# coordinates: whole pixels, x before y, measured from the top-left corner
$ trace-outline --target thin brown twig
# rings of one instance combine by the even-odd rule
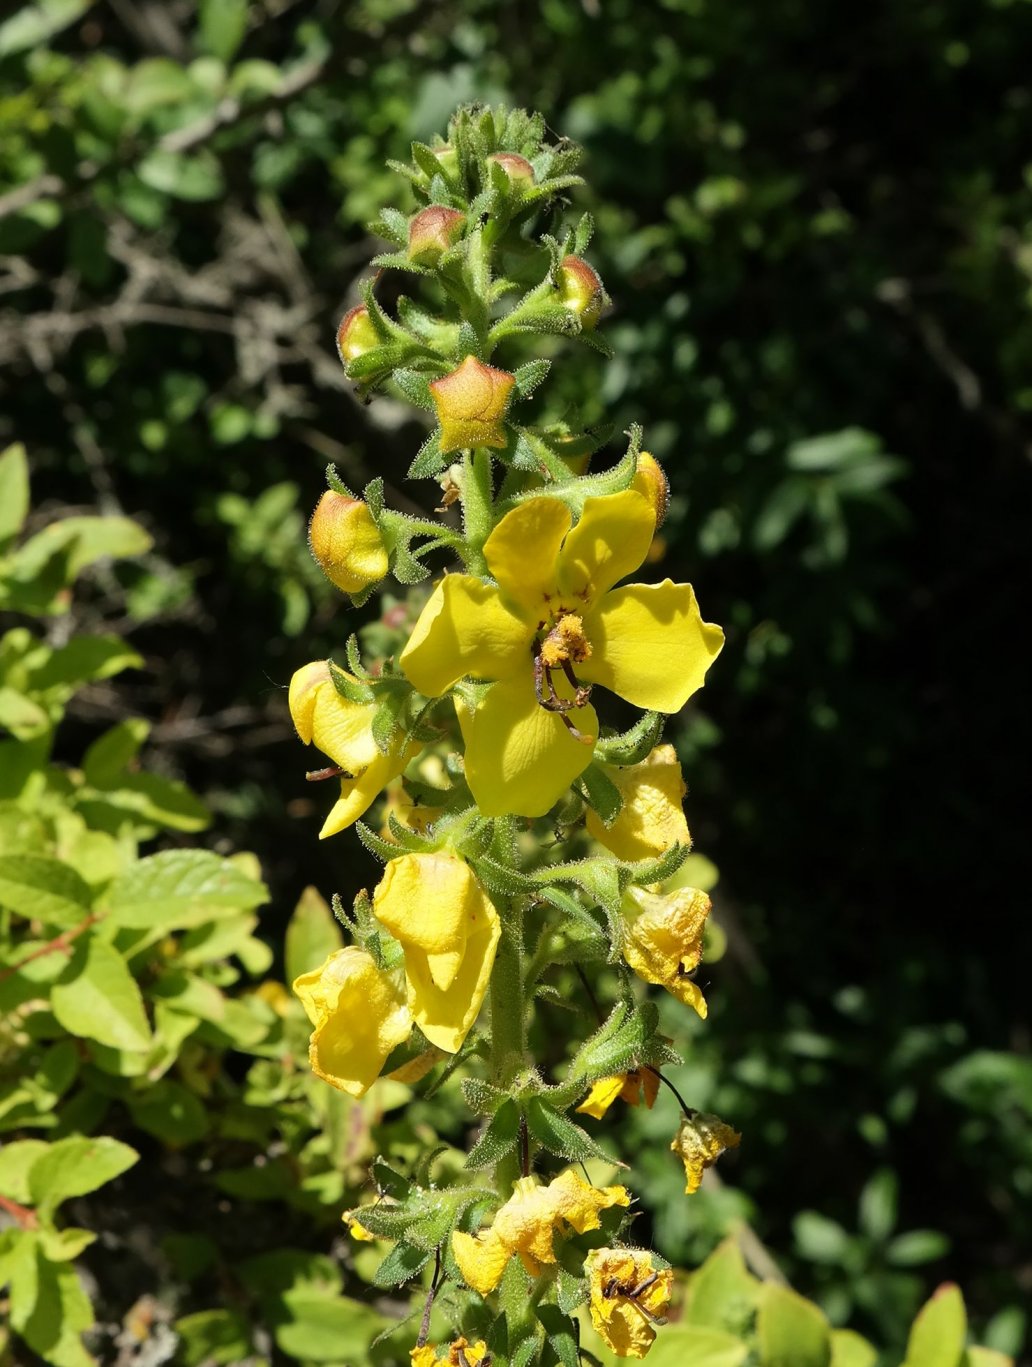
[[[0,982],[4,982],[22,970],[27,964],[56,952],[66,952],[73,942],[91,926],[101,919],[100,913],[91,913],[75,926],[63,932],[44,944],[39,946],[16,963],[0,970]]]
[[[0,1209],[5,1211],[20,1225],[25,1229],[31,1230],[38,1228],[38,1219],[34,1211],[10,1198],[0,1194]]]

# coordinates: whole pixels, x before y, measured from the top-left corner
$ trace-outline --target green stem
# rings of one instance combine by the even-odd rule
[[[485,575],[489,572],[483,554],[483,545],[493,529],[494,519],[491,460],[490,453],[483,448],[466,454],[464,461],[462,492],[463,518],[468,555],[467,564],[472,574]]]
[[[491,977],[491,1058],[494,1085],[509,1090],[525,1065],[526,1045],[526,1005],[524,1000],[522,907],[516,901],[502,910],[502,929]],[[507,1196],[515,1180],[521,1176],[521,1155],[514,1150],[496,1163],[495,1178],[500,1194]]]

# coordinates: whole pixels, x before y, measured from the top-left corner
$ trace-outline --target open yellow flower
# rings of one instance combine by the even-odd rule
[[[625,766],[606,766],[606,772],[621,794],[624,806],[608,828],[593,810],[587,811],[586,824],[588,833],[622,860],[633,861],[656,857],[664,853],[674,844],[690,844],[690,837],[682,806],[682,800],[686,790],[674,747],[668,744],[656,746],[642,763]]]
[[[495,585],[465,574],[448,575],[436,586],[399,660],[413,687],[430,696],[441,695],[466,675],[493,683],[473,709],[458,708],[466,747],[466,777],[483,814],[544,815],[590,761],[599,723],[587,697],[598,683],[639,707],[675,713],[700,686],[724,639],[720,629],[702,621],[691,586],[671,583],[612,587],[645,560],[655,527],[655,511],[643,494],[632,491],[588,499],[575,528],[567,505],[545,495],[526,500],[503,517],[486,541],[483,551]]]
[[[616,1206],[628,1207],[631,1198],[622,1185],[596,1189],[571,1170],[567,1170],[545,1187],[532,1177],[521,1178],[515,1183],[513,1195],[499,1210],[490,1229],[474,1236],[457,1230],[452,1235],[453,1253],[465,1282],[484,1297],[498,1286],[510,1258],[517,1254],[532,1277],[540,1273],[542,1265],[556,1262],[553,1244],[554,1232],[567,1225],[579,1234],[600,1227],[599,1211]]]
[[[411,1367],[462,1367],[479,1367],[490,1360],[486,1343],[481,1339],[471,1344],[464,1336],[460,1336],[449,1345],[447,1357],[438,1357],[436,1350],[432,1345],[424,1345],[410,1350]]]
[[[741,1135],[717,1117],[710,1114],[696,1113],[691,1116],[683,1116],[677,1133],[670,1146],[672,1151],[679,1154],[684,1164],[686,1179],[686,1194],[693,1194],[699,1189],[704,1170],[712,1165],[727,1149],[739,1147]]]
[[[409,1007],[425,1036],[434,1045],[452,1054],[458,1050],[476,1017],[489,983],[500,932],[499,914],[464,859],[448,850],[431,853],[408,853],[390,861],[373,896],[374,914],[404,947]]]
[[[643,1068],[599,1079],[593,1084],[585,1100],[575,1109],[579,1112],[600,1120],[619,1098],[631,1106],[638,1106],[643,1102],[648,1110],[654,1106],[659,1087],[659,1075],[650,1068]]]
[[[620,1357],[644,1358],[655,1338],[655,1324],[665,1322],[663,1317],[671,1296],[673,1277],[671,1269],[654,1269],[651,1254],[642,1250],[602,1248],[591,1251],[584,1264],[589,1286],[589,1304],[592,1324],[610,1350]]]
[[[288,697],[291,716],[300,739],[306,744],[313,744],[332,760],[341,777],[340,796],[328,815],[320,832],[321,840],[350,826],[361,817],[384,787],[401,773],[420,748],[416,745],[394,745],[385,755],[377,746],[372,733],[375,705],[352,702],[341,695],[333,684],[327,661],[309,663],[295,672],[291,680]]]
[[[625,928],[623,955],[628,964],[644,981],[662,986],[684,1004],[690,1006],[704,1019],[707,1014],[707,1005],[701,991],[692,980],[691,975],[701,962],[705,922],[711,908],[710,898],[698,889],[683,888],[660,894],[639,887],[630,887],[625,895],[622,908]]]
[[[315,1074],[338,1089],[360,1098],[378,1077],[389,1054],[411,1034],[412,1020],[400,986],[394,976],[382,972],[368,953],[354,945],[333,952],[321,967],[299,976],[292,985],[314,1027],[309,1048],[310,1066]]]

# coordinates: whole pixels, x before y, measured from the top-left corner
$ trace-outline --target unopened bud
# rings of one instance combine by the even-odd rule
[[[367,505],[362,501],[328,489],[317,505],[309,525],[309,543],[313,556],[329,580],[342,591],[354,594],[382,580],[388,572],[388,555],[379,530]]]
[[[439,205],[431,205],[417,214],[409,223],[408,254],[410,261],[422,264],[433,263],[461,238],[466,216],[460,211]]]
[[[640,493],[648,500],[656,515],[656,528],[660,528],[666,517],[669,505],[669,485],[666,475],[659,463],[651,453],[643,451],[638,454],[636,471],[629,486]]]
[[[606,296],[600,277],[586,261],[576,255],[566,255],[560,266],[560,290],[563,306],[579,318],[583,328],[589,330],[595,326],[606,304]]]
[[[337,329],[337,348],[342,361],[345,365],[370,351],[381,344],[369,315],[366,305],[359,305],[346,312]]]
[[[476,447],[502,448],[507,444],[503,420],[515,382],[514,376],[508,372],[486,365],[469,354],[458,368],[429,386],[441,428],[440,449],[442,453]]]
[[[488,161],[499,165],[506,173],[510,181],[519,184],[533,184],[535,179],[533,167],[527,159],[517,153],[501,152],[489,156]]]

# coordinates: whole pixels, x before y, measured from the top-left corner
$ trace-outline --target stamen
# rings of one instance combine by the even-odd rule
[[[332,765],[324,768],[305,772],[305,777],[307,782],[319,782],[338,777],[351,778],[352,776],[339,766]]]
[[[594,739],[589,735],[580,732],[565,712],[558,713],[562,721],[574,738],[581,743],[590,746],[594,746]]]

